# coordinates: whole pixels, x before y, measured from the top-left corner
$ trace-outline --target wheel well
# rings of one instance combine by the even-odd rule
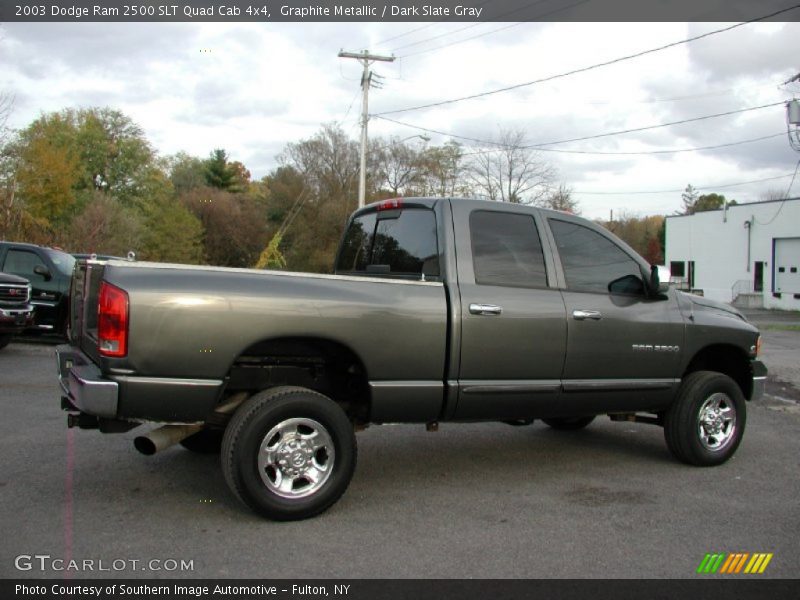
[[[245,392],[249,395],[268,388],[280,385],[295,385],[305,387],[326,395],[339,404],[353,421],[368,422],[370,411],[370,397],[367,375],[362,361],[349,347],[334,341],[316,338],[293,337],[260,341],[244,350],[236,359],[231,367],[226,391],[230,393]]]
[[[704,348],[694,356],[683,375],[684,378],[694,372],[704,370],[719,372],[731,377],[738,385],[747,400],[752,396],[752,370],[749,358],[741,349],[730,345],[719,344],[710,346]]]

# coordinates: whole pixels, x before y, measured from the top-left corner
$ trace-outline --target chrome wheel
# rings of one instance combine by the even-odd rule
[[[326,483],[332,472],[335,460],[335,451],[332,437],[322,424],[312,419],[306,418],[292,418],[280,422],[266,433],[260,445],[258,456],[258,471],[262,481],[267,488],[280,497],[290,499],[307,497],[315,493]]]
[[[724,393],[715,393],[706,399],[700,408],[698,414],[698,432],[700,443],[708,450],[716,452],[724,448],[734,439],[736,431],[736,408],[730,397]]]

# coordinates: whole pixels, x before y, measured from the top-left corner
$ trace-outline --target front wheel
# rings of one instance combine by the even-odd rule
[[[281,386],[256,394],[243,403],[227,426],[222,443],[222,467],[227,483],[235,494],[254,511],[274,520],[296,520],[315,516],[333,505],[348,487],[356,465],[356,442],[353,427],[342,408],[325,396],[304,388]]]
[[[741,441],[746,423],[746,402],[738,385],[725,374],[708,371],[698,371],[691,374],[683,380],[677,398],[666,414],[664,423],[665,437],[668,447],[675,457],[686,463],[699,466],[713,466],[725,462],[735,453]]]

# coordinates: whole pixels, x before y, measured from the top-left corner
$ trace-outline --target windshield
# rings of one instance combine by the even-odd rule
[[[44,249],[54,266],[59,272],[68,276],[72,274],[74,265],[76,260],[72,255],[59,251],[51,249]]]

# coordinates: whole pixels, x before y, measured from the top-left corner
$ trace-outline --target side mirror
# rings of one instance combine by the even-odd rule
[[[643,280],[639,277],[633,274],[629,274],[619,278],[609,283],[608,288],[610,293],[615,294],[636,295],[640,296],[644,294],[645,288]]]
[[[52,275],[49,269],[43,265],[38,265],[33,268],[33,273],[41,276],[45,281],[49,281],[52,279]]]
[[[665,266],[659,265],[651,265],[650,289],[652,294],[664,294],[668,292],[669,286],[670,272]]]

